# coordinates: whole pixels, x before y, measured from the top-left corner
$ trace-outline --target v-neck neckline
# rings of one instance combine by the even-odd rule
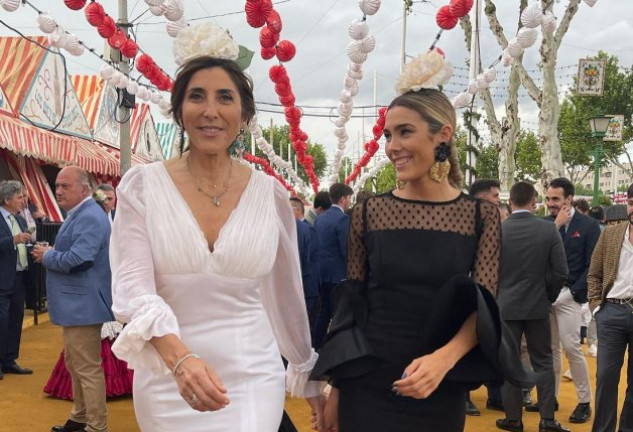
[[[186,210],[191,223],[196,227],[207,254],[212,255],[217,251],[225,230],[227,226],[231,224],[235,218],[234,216],[243,205],[244,198],[250,191],[254,179],[255,171],[251,170],[247,184],[239,199],[237,204],[230,214],[226,221],[220,229],[214,243],[210,245],[199,223],[189,205],[180,191],[177,187],[175,182],[166,167],[164,162],[159,163],[159,164],[171,187],[178,197],[182,205]],[[209,249],[211,245],[213,250]]]

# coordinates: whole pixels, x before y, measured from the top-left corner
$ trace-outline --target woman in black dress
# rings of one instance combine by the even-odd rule
[[[460,360],[471,357],[478,342],[476,326],[477,310],[464,308],[459,291],[449,304],[438,305],[441,289],[457,275],[468,276],[493,294],[496,289],[498,276],[500,224],[498,210],[491,204],[471,198],[460,191],[461,177],[453,136],[456,126],[455,110],[444,94],[436,89],[424,88],[404,93],[393,101],[387,111],[384,131],[387,155],[395,166],[398,185],[396,190],[367,200],[355,207],[351,222],[348,251],[347,285],[366,302],[365,313],[355,317],[376,359],[372,367],[357,366],[358,373],[350,373],[355,367],[348,368],[344,378],[331,373],[333,388],[326,410],[331,430],[345,432],[420,432],[425,431],[444,432],[463,431],[465,418],[465,398],[468,387],[463,381],[448,379]],[[438,334],[452,326],[454,331],[440,345],[432,343]],[[451,318],[454,309],[467,310],[458,323]],[[323,349],[321,362],[335,362],[331,355]],[[444,322],[437,330],[438,320]]]

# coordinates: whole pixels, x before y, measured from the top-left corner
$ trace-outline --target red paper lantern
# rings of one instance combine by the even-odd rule
[[[95,2],[91,2],[84,10],[87,21],[93,26],[96,27],[102,24],[104,20],[106,15],[104,9],[101,4]]]
[[[272,31],[268,26],[265,26],[261,29],[259,37],[260,45],[264,48],[271,48],[275,46],[279,39],[279,34]]]
[[[127,38],[123,45],[120,49],[123,56],[127,58],[132,59],[137,55],[139,50],[138,46],[135,41],[131,40],[132,39]]]
[[[78,10],[82,9],[85,5],[86,4],[86,0],[64,0],[65,5],[70,9],[74,10]]]
[[[469,13],[473,6],[473,0],[451,0],[449,6],[451,14],[455,17],[460,18],[464,17]]]
[[[112,48],[119,49],[124,45],[127,39],[126,35],[119,29],[117,29],[113,35],[108,38],[108,43]]]
[[[291,60],[294,56],[296,52],[296,49],[293,43],[287,40],[283,40],[277,44],[276,51],[277,58],[282,62],[287,62]]]
[[[266,20],[267,25],[272,31],[276,33],[280,33],[282,29],[282,22],[279,14],[276,10],[272,10],[270,14],[268,16]]]
[[[110,16],[106,15],[102,23],[97,28],[99,35],[103,38],[107,39],[114,35],[117,29],[116,25],[114,21]]]
[[[247,2],[245,6],[245,11],[247,16],[247,20],[248,24],[255,28],[258,28],[264,25],[268,16],[272,12],[273,8],[271,0],[258,0],[260,1]]]
[[[285,67],[282,65],[273,65],[269,70],[269,76],[271,80],[275,83],[277,83],[281,81],[285,77],[287,77],[287,73]]]
[[[436,21],[439,27],[444,30],[450,30],[454,28],[458,22],[458,18],[452,15],[449,7],[450,6],[446,5],[437,10]]]
[[[273,47],[267,48],[262,47],[261,50],[261,57],[265,60],[267,60],[273,58],[276,54],[276,50],[274,46]]]
[[[140,73],[145,74],[154,63],[153,59],[147,54],[142,54],[136,61],[136,68]]]
[[[290,94],[282,96],[280,96],[279,100],[283,106],[293,106],[295,102],[295,97],[291,92]]]

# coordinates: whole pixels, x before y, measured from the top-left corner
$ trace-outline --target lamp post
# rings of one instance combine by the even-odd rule
[[[593,191],[592,206],[596,206],[598,201],[599,191],[599,183],[601,160],[603,149],[603,139],[606,133],[609,123],[611,117],[603,115],[598,115],[589,119],[592,138],[597,139],[597,144],[595,148],[594,159],[594,184]]]

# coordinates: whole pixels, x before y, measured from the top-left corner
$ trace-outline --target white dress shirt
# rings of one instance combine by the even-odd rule
[[[630,241],[630,228],[626,230],[621,249],[618,270],[614,283],[612,287],[607,294],[607,298],[620,299],[626,299],[633,298],[633,245]]]

